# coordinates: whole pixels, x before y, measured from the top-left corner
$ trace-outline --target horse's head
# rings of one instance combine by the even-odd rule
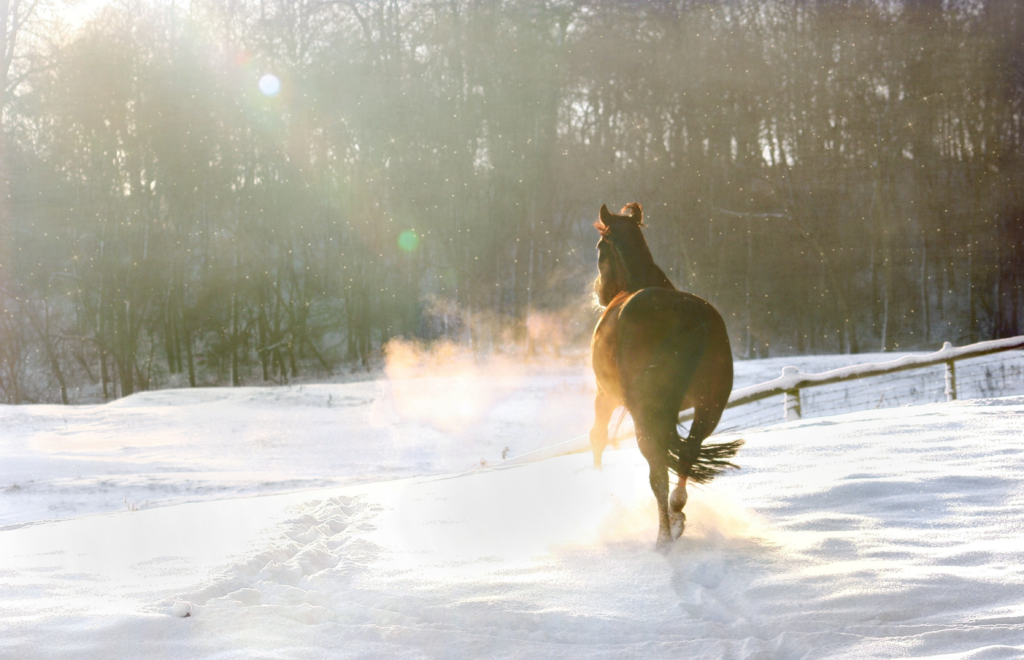
[[[630,263],[644,258],[653,265],[653,261],[641,231],[643,216],[641,205],[635,202],[627,205],[621,210],[622,215],[611,214],[606,205],[602,205],[598,220],[594,225],[602,236],[597,244],[599,273],[594,286],[598,301],[601,306],[607,306],[619,293],[630,290],[632,281]]]

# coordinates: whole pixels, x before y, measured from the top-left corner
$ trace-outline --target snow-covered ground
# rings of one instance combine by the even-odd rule
[[[998,658],[1024,656],[1024,396],[878,409],[742,431],[741,469],[690,493],[688,530],[666,558],[652,550],[657,528],[645,463],[631,442],[607,454],[603,472],[592,469],[587,454],[495,469],[505,446],[515,455],[586,432],[591,420],[590,379],[582,369],[566,368],[537,375],[481,370],[427,378],[278,388],[179,390],[145,393],[106,405],[0,407],[0,529],[0,657],[240,657],[931,657]],[[864,360],[864,355],[737,362],[737,388],[773,378],[785,363],[816,372]]]
[[[585,366],[533,368],[497,360],[481,364],[453,361],[442,365],[392,370],[392,375],[413,376],[372,381],[259,388],[205,388],[144,392],[104,405],[64,406],[0,406],[0,526],[178,503],[457,472],[500,461],[505,447],[511,457],[586,434],[592,421],[593,378]],[[870,408],[944,400],[942,368],[803,392],[804,416],[811,417]],[[1024,355],[1017,352],[957,364],[964,398],[1024,392]],[[809,374],[868,361],[887,361],[903,355],[887,353],[736,361],[736,389],[777,378],[783,366],[794,365]],[[720,432],[778,423],[782,416],[781,397],[725,412]],[[1001,377],[996,388],[981,387],[994,370]]]

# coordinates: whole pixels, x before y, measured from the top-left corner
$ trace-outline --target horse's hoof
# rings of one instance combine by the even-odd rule
[[[675,512],[681,512],[687,502],[688,498],[687,492],[684,484],[679,484],[672,492],[669,498],[670,511]]]
[[[673,543],[672,539],[664,538],[659,538],[657,542],[655,547],[656,551],[663,555],[667,555],[670,551]]]
[[[670,513],[670,528],[671,538],[674,540],[678,539],[684,532],[686,518],[685,513],[681,512]]]

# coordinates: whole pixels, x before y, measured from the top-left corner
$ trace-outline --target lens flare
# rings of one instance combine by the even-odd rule
[[[271,97],[275,96],[280,92],[281,86],[280,78],[271,73],[265,73],[259,80],[258,85],[260,92],[266,96]]]
[[[413,230],[406,230],[401,233],[398,238],[398,247],[405,252],[412,252],[418,247],[419,237]]]

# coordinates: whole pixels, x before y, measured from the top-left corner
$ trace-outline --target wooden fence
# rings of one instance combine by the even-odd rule
[[[933,353],[919,356],[906,356],[889,362],[855,365],[816,374],[801,374],[796,367],[784,367],[780,377],[774,380],[733,391],[726,408],[741,406],[774,396],[784,395],[783,421],[794,421],[801,418],[800,391],[804,389],[940,365],[945,364],[945,392],[948,402],[957,399],[955,361],[984,356],[1000,352],[1024,348],[1024,336],[1010,338],[982,342],[957,348],[946,342],[942,349]],[[689,421],[693,416],[692,409],[680,414],[680,422]]]

